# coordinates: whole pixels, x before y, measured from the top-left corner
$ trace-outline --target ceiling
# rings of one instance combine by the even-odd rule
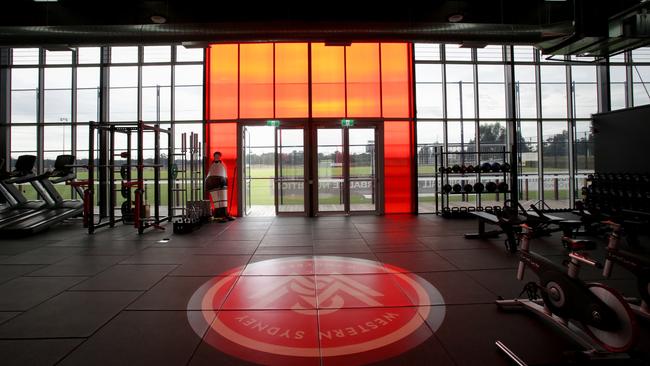
[[[575,2],[589,4],[581,8],[591,27],[606,29],[608,17],[637,4],[639,0],[598,1],[594,0],[499,0],[453,1],[431,0],[424,2],[395,2],[388,4],[378,1],[269,1],[259,4],[241,1],[207,1],[185,0],[147,1],[123,1],[61,0],[54,2],[37,2],[30,0],[13,0],[11,8],[5,7],[0,14],[0,46],[11,46],[47,44],[122,43],[149,43],[199,41],[314,39],[335,40],[384,39],[391,40],[453,42],[478,40],[502,43],[535,43],[547,38],[571,34],[574,18]],[[461,23],[449,23],[448,17],[455,14],[463,15]],[[154,24],[150,18],[155,15],[165,17],[165,24]]]

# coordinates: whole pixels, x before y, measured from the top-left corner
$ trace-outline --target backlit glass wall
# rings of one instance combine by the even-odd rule
[[[411,182],[413,134],[411,90],[411,46],[406,44],[361,43],[348,46],[330,46],[320,43],[255,43],[251,44],[212,44],[207,53],[206,111],[209,121],[206,144],[209,152],[237,146],[236,133],[231,133],[233,122],[275,119],[309,122],[315,119],[339,124],[341,118],[365,119],[384,122],[384,205],[386,213],[411,212]],[[234,177],[237,158],[236,148],[231,156],[224,156],[230,177]],[[234,187],[239,183],[233,178],[228,184]]]

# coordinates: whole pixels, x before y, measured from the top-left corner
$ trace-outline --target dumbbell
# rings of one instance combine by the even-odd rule
[[[487,162],[481,165],[481,172],[488,173],[486,172],[490,172],[491,168],[491,164]]]
[[[487,192],[492,193],[494,193],[497,189],[497,184],[494,182],[489,182],[485,184],[485,188]]]
[[[461,185],[457,183],[458,184],[454,184],[452,188],[454,193],[460,193],[462,189],[462,186]]]
[[[507,183],[505,182],[499,182],[497,186],[497,190],[500,192],[507,192],[509,187]]]
[[[473,190],[478,193],[479,193],[483,192],[485,188],[483,184],[484,183],[478,182],[473,185]]]
[[[442,188],[443,192],[446,193],[450,193],[452,190],[452,186],[449,184],[444,184]]]
[[[506,162],[501,165],[501,171],[504,172],[510,172],[511,168],[510,164],[509,164]]]
[[[469,165],[465,168],[465,172],[470,173],[474,173],[475,171],[475,169],[473,165]]]
[[[454,166],[453,164],[452,171],[454,173],[460,173],[461,171],[461,166],[457,164],[455,164]]]
[[[463,189],[466,194],[467,193],[471,193],[473,189],[473,185],[468,183],[463,186]]]
[[[499,162],[495,162],[491,164],[491,171],[494,172],[501,172],[501,164],[497,163]]]

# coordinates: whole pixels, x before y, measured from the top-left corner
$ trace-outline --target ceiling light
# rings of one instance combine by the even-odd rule
[[[448,21],[452,23],[454,23],[461,22],[464,18],[463,14],[457,13],[456,14],[452,14],[448,16]]]
[[[150,20],[154,23],[158,24],[162,24],[166,23],[167,19],[163,16],[159,15],[154,15],[150,17]]]

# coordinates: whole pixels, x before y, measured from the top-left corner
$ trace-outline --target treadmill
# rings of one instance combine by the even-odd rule
[[[0,171],[0,192],[6,202],[5,208],[0,213],[0,226],[4,225],[19,218],[23,219],[37,213],[41,209],[47,207],[47,202],[40,200],[27,200],[15,185],[28,182],[33,183],[36,179],[33,169],[36,161],[36,156],[30,155],[20,155],[15,164],[15,169],[10,173],[5,170]],[[39,191],[38,187],[34,187]]]
[[[35,233],[50,227],[65,220],[82,214],[83,210],[83,200],[63,200],[53,184],[68,181],[72,181],[77,178],[72,167],[76,158],[72,155],[59,155],[55,162],[54,170],[37,176],[35,186],[40,186],[39,192],[48,203],[49,208],[40,210],[37,214],[25,218],[12,221],[10,224],[0,227],[0,233],[11,235],[27,235]]]

